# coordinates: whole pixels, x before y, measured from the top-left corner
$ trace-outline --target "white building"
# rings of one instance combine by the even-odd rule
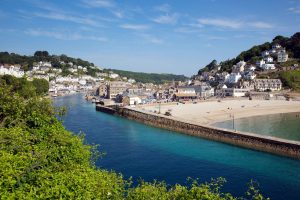
[[[114,73],[110,74],[109,73],[109,78],[115,79],[119,77],[119,75]]]
[[[128,82],[132,84],[136,82],[134,79],[128,79]]]
[[[227,96],[236,97],[242,97],[247,95],[250,91],[249,89],[245,89],[233,88],[221,88],[221,89],[217,91],[217,96],[221,96],[223,97]]]
[[[226,82],[232,83],[236,83],[240,80],[238,79],[242,79],[240,78],[242,77],[240,73],[231,73],[228,78]]]
[[[256,66],[262,68],[262,65],[265,64],[265,61],[262,59],[256,62]]]
[[[272,45],[272,49],[280,49],[282,46],[279,44],[277,43]]]
[[[280,79],[256,79],[255,81],[254,79],[255,90],[260,91],[264,91],[268,90],[275,91],[281,90],[282,86],[282,83]]]
[[[262,68],[265,70],[272,70],[276,69],[275,65],[272,63],[266,63],[262,65]]]
[[[264,61],[267,63],[272,63],[273,61],[273,57],[269,56],[265,57],[264,56]]]
[[[21,71],[19,67],[12,66],[14,65],[9,66],[5,66],[1,65],[0,68],[0,75],[11,75],[19,78],[23,76],[24,76],[24,72],[22,69]]]
[[[270,55],[269,51],[266,50],[261,53],[262,57],[265,57]]]
[[[287,54],[285,50],[280,50],[277,55],[277,61],[280,62],[286,62],[288,59],[288,52]]]
[[[135,95],[127,95],[123,97],[122,103],[125,105],[137,105],[141,103],[142,103],[142,101],[140,97]]]
[[[244,78],[248,80],[252,80],[256,78],[256,74],[252,71],[248,72],[247,74],[245,74]]]

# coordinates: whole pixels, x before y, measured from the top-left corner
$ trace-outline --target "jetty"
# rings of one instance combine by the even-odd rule
[[[241,147],[247,148],[279,155],[297,159],[300,159],[300,142],[277,138],[276,137],[266,136],[245,132],[230,130],[218,128],[208,125],[200,125],[200,124],[188,121],[171,116],[150,112],[146,110],[142,110],[141,108],[126,107],[114,106],[105,106],[97,104],[95,110],[116,115],[148,125],[173,131],[179,132],[185,134],[194,136],[225,143]]]

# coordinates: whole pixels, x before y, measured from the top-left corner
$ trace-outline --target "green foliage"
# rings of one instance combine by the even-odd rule
[[[33,79],[32,83],[33,85],[36,89],[37,96],[38,95],[46,94],[48,92],[49,88],[49,82],[47,80],[43,79]]]
[[[60,115],[65,113],[65,109],[54,109],[50,101],[38,96],[29,97],[19,93],[22,89],[17,87],[17,81],[7,77],[7,79],[0,78],[0,195],[1,199],[113,199],[117,200],[122,199],[168,199],[183,200],[187,199],[224,200],[237,199],[230,194],[221,192],[221,187],[225,183],[225,179],[220,178],[207,183],[199,184],[196,179],[188,186],[174,185],[176,186],[169,186],[162,182],[155,181],[152,183],[141,181],[139,185],[135,187],[131,184],[131,180],[125,180],[122,175],[114,172],[96,168],[94,161],[99,154],[94,147],[85,144],[83,135],[75,135],[65,129],[60,122],[55,116]],[[263,200],[264,198],[254,184],[251,184],[247,193],[247,199]]]
[[[120,76],[134,79],[138,82],[146,83],[150,83],[161,84],[167,82],[174,81],[184,81],[188,78],[183,75],[166,74],[148,73],[136,72],[132,72],[128,71],[111,69],[107,69],[106,72],[111,71],[120,75]]]
[[[276,44],[277,43],[286,48],[286,50],[289,54],[289,57],[300,58],[300,32],[298,32],[291,36],[290,38],[281,36],[277,36],[273,39],[272,43],[267,42],[263,44],[255,46],[247,50],[242,52],[235,58],[220,62],[221,67],[221,71],[225,71],[230,73],[232,70],[232,66],[242,60],[243,60],[252,64],[255,64],[256,61],[260,59],[261,53],[262,52],[266,50],[268,50],[272,48],[272,44]],[[207,66],[198,71],[198,74],[208,70]]]
[[[283,85],[289,88],[291,88],[296,91],[300,91],[300,71],[285,71],[280,73],[280,77],[283,83]]]
[[[46,61],[51,62],[54,68],[63,68],[63,65],[59,62],[63,62],[67,63],[71,62],[75,65],[82,66],[94,66],[94,64],[87,61],[85,61],[79,58],[75,58],[69,57],[63,54],[58,56],[56,55],[51,55],[46,51],[36,51],[33,56],[17,55],[19,54],[4,52],[0,52],[0,63],[7,64],[18,64],[23,65],[21,66],[26,68],[23,70],[28,70],[29,68],[33,66],[33,62]]]
[[[212,62],[207,65],[203,68],[198,71],[198,75],[200,75],[204,72],[213,70],[217,68],[218,66],[217,62],[218,61],[214,60]]]

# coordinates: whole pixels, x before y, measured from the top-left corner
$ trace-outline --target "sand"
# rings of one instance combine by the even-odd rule
[[[222,121],[229,120],[234,117],[235,119],[240,118],[248,117],[281,113],[298,112],[300,113],[300,101],[269,100],[255,100],[237,99],[235,100],[223,100],[219,102],[218,101],[200,102],[196,104],[187,103],[185,104],[165,105],[161,104],[160,109],[161,113],[168,111],[172,114],[172,118],[179,119],[179,120],[194,123],[201,125],[211,125],[217,122]],[[145,106],[134,109],[142,110],[148,112],[158,112],[159,108],[159,105],[155,105],[151,106]]]

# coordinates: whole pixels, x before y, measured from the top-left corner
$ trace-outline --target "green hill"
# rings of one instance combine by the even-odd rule
[[[223,71],[231,72],[232,68],[233,65],[242,60],[249,63],[253,64],[260,59],[261,59],[261,52],[271,49],[272,45],[275,44],[279,44],[286,49],[287,53],[289,54],[289,58],[295,58],[298,63],[300,59],[300,32],[298,32],[291,36],[290,38],[282,36],[277,36],[271,41],[273,42],[267,42],[263,44],[254,46],[251,48],[247,50],[242,52],[235,58],[220,62],[221,69],[221,73]],[[202,72],[211,70],[210,68],[213,63],[213,62],[197,71],[199,76]]]
[[[159,84],[172,81],[184,81],[188,79],[188,78],[183,75],[165,74],[151,73],[135,72],[120,70],[112,69],[108,69],[105,71],[112,71],[115,73],[119,74],[120,76],[129,78],[134,79],[138,82],[147,83],[152,83]]]
[[[78,66],[83,66],[87,68],[86,75],[96,76],[96,72],[101,72],[100,68],[95,67],[93,63],[83,60],[79,58],[73,58],[63,54],[61,55],[51,55],[46,51],[36,51],[33,56],[19,55],[19,54],[4,52],[0,52],[0,64],[18,64],[22,66],[23,70],[27,71],[31,69],[36,62],[43,61],[51,62],[51,63],[54,68],[58,68],[62,69],[62,75],[66,76],[72,73],[67,70],[70,66],[68,63],[72,63]],[[173,81],[184,81],[189,79],[183,75],[165,74],[150,73],[134,72],[121,70],[109,69],[105,69],[104,72],[112,71],[118,74],[122,77],[125,77],[134,79],[138,82],[147,83],[151,83],[160,84],[166,82]]]

